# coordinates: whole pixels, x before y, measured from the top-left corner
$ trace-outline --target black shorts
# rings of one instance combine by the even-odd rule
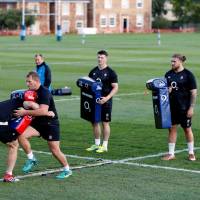
[[[183,111],[173,110],[171,111],[172,125],[180,124],[182,128],[190,128],[192,124],[192,118],[188,118],[187,115],[187,111]]]
[[[0,141],[6,144],[6,143],[14,141],[18,138],[18,134],[11,129],[8,125],[0,125]]]
[[[40,123],[37,121],[32,120],[34,121],[31,123],[31,127],[32,127],[37,130],[40,134],[40,136],[44,139],[48,141],[59,141],[60,139],[60,129],[58,120],[53,120],[48,122],[42,123]]]
[[[102,122],[110,122],[111,120],[112,105],[112,101],[109,101],[103,104],[101,110],[102,108],[101,113],[101,118]]]

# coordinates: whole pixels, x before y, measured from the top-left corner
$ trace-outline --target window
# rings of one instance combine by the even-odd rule
[[[143,0],[136,0],[136,8],[143,8]]]
[[[69,31],[69,21],[65,20],[63,20],[62,23],[62,32],[64,33],[68,33]]]
[[[121,5],[122,9],[128,9],[129,7],[129,0],[121,0]]]
[[[104,8],[109,9],[113,8],[112,7],[112,0],[104,0]]]
[[[143,27],[144,23],[144,18],[142,14],[137,14],[136,17],[136,27]]]
[[[103,16],[103,14],[100,18],[100,26],[102,27],[106,27],[107,25],[107,20],[106,16]]]
[[[69,3],[65,2],[63,2],[62,5],[62,15],[69,15]]]
[[[115,27],[116,25],[116,16],[114,15],[110,15],[109,18],[109,27]]]
[[[81,28],[83,28],[83,21],[79,20],[80,21],[76,21],[76,29]]]
[[[78,16],[83,15],[84,15],[84,8],[83,3],[77,3],[76,6],[76,15],[80,15]]]
[[[39,4],[37,3],[29,3],[28,6],[28,11],[29,9],[31,13],[34,14],[39,14]]]

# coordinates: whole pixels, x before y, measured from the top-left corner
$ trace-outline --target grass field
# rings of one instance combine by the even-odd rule
[[[9,98],[10,92],[17,89],[26,88],[24,78],[28,71],[34,69],[34,62],[33,58],[36,53],[42,53],[45,57],[52,70],[53,82],[53,88],[68,86],[72,88],[73,96],[55,97],[56,105],[61,123],[61,144],[63,152],[68,155],[68,159],[73,170],[73,176],[63,181],[55,180],[55,173],[44,176],[35,174],[51,169],[57,170],[60,166],[50,154],[45,141],[37,138],[31,140],[32,147],[39,161],[39,165],[33,173],[31,177],[27,177],[21,172],[21,168],[26,158],[24,152],[20,150],[14,174],[21,177],[21,182],[14,184],[7,184],[0,182],[0,199],[4,200],[17,199],[36,199],[43,200],[47,199],[100,200],[116,200],[120,199],[141,200],[174,200],[199,199],[200,193],[200,122],[200,102],[198,98],[193,121],[197,161],[193,162],[187,161],[187,151],[183,131],[179,129],[176,149],[179,150],[174,161],[167,162],[160,159],[161,155],[167,151],[167,130],[155,129],[152,108],[151,93],[146,94],[145,82],[151,78],[163,76],[166,71],[170,69],[171,54],[181,53],[187,56],[186,66],[195,74],[199,86],[200,74],[199,58],[200,40],[200,34],[179,34],[161,34],[161,46],[157,45],[156,34],[99,35],[86,36],[84,46],[81,42],[81,36],[71,35],[64,36],[62,42],[56,42],[55,36],[29,37],[22,43],[18,37],[0,37],[0,101]],[[101,49],[106,49],[109,53],[109,65],[119,74],[119,92],[114,99],[113,112],[111,127],[111,135],[108,152],[104,154],[89,153],[84,150],[93,143],[93,139],[91,127],[89,123],[80,118],[79,99],[79,89],[76,85],[76,81],[79,77],[86,76],[91,68],[96,65],[96,52]],[[3,175],[5,168],[6,147],[0,143],[0,174]]]

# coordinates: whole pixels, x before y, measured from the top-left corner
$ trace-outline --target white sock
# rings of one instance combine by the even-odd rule
[[[194,142],[189,142],[187,143],[188,149],[189,154],[194,154]]]
[[[100,143],[100,139],[95,139],[95,145],[98,145],[99,147]]]
[[[107,151],[108,141],[103,141],[103,145],[102,145]]]
[[[33,159],[34,157],[32,150],[29,154],[27,154],[28,159]]]
[[[175,143],[168,143],[169,153],[170,155],[174,155],[175,147]]]
[[[64,168],[65,171],[69,171],[69,165],[66,165]]]

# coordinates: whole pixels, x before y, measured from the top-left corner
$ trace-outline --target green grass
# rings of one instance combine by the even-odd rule
[[[26,88],[25,83],[25,75],[35,67],[33,56],[37,53],[43,53],[52,70],[53,88],[68,86],[72,88],[73,95],[65,97],[55,97],[55,100],[64,98],[68,100],[56,102],[61,124],[61,147],[65,154],[114,160],[118,160],[161,153],[167,151],[167,130],[155,129],[152,109],[151,94],[145,95],[145,82],[151,78],[163,76],[166,71],[170,69],[171,54],[181,53],[187,56],[186,66],[195,74],[199,86],[200,73],[199,62],[200,34],[196,33],[190,34],[161,34],[161,46],[157,46],[156,34],[93,35],[87,36],[85,45],[81,45],[81,37],[76,35],[65,35],[62,42],[56,42],[54,36],[29,37],[23,42],[17,37],[0,37],[0,101],[9,98],[10,92],[16,89]],[[87,200],[100,199],[133,199],[137,200],[152,199],[161,200],[188,199],[199,199],[200,174],[189,172],[155,169],[123,164],[111,164],[97,167],[74,170],[73,176],[66,180],[62,181],[55,180],[55,174],[44,176],[25,178],[17,184],[10,184],[0,183],[1,191],[0,199],[56,199],[83,199]],[[108,153],[100,155],[84,151],[93,141],[92,130],[89,122],[80,119],[80,100],[69,100],[75,96],[79,96],[80,92],[75,82],[78,78],[87,75],[90,69],[96,65],[96,52],[101,49],[106,49],[109,53],[109,65],[119,74],[119,96],[114,97],[113,113],[111,127],[111,135]],[[198,161],[194,162],[187,161],[187,152],[177,153],[177,160],[170,162],[161,161],[159,157],[149,158],[133,161],[137,163],[166,167],[181,168],[192,170],[200,170],[200,150],[196,151]],[[61,167],[52,156],[44,154],[36,154],[40,163],[36,172]],[[195,146],[200,147],[199,138],[200,126],[199,122],[200,116],[200,101],[198,98],[193,121],[193,129],[195,137]],[[35,138],[30,141],[34,150],[49,152],[45,140]],[[6,166],[5,162],[6,150],[4,145],[0,143],[0,174],[3,175]],[[25,153],[20,150],[15,170],[15,175],[22,175],[21,168],[26,158]],[[77,159],[69,157],[69,162],[72,167],[96,163],[96,161]],[[179,128],[176,148],[181,150],[186,148],[183,131]]]

